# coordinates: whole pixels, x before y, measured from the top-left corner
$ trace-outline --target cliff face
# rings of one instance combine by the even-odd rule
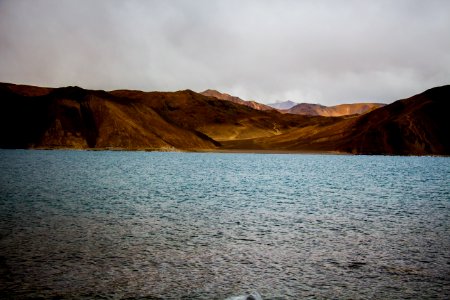
[[[237,149],[242,150],[333,151],[361,154],[450,155],[450,120],[447,116],[450,106],[450,86],[434,88],[407,99],[400,100],[360,116],[336,117],[309,116],[280,113],[274,110],[266,111],[256,110],[246,106],[202,95],[188,90],[168,93],[119,90],[110,92],[85,90],[77,87],[51,89],[0,83],[0,148],[72,148],[85,149],[89,148],[195,150]]]

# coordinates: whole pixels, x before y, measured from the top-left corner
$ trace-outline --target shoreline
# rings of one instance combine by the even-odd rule
[[[78,148],[56,147],[40,147],[36,148],[0,148],[0,150],[33,150],[56,151],[60,150],[67,151],[108,151],[127,152],[125,151],[134,152],[157,152],[180,153],[210,153],[233,154],[294,154],[317,155],[341,155],[358,156],[362,155],[371,156],[392,156],[415,157],[450,157],[450,155],[439,155],[433,154],[420,155],[410,154],[404,155],[380,153],[355,153],[335,151],[317,150],[295,150],[273,149],[219,149],[188,149],[166,148],[117,148],[113,147],[101,148]]]
[[[340,152],[336,151],[304,150],[294,150],[272,149],[226,149],[210,150],[206,150],[196,151],[199,152],[208,153],[243,154],[300,154],[323,155],[355,155],[351,153]],[[192,151],[187,151],[190,152]]]
[[[193,149],[161,148],[119,148],[115,147],[99,148],[79,148],[57,147],[39,147],[35,148],[0,148],[2,150],[32,150],[55,151],[61,150],[64,151],[102,151],[145,152],[157,152],[190,153],[202,153],[247,154],[306,154],[329,155],[354,155],[356,154],[336,151],[304,150],[294,150],[272,149]]]

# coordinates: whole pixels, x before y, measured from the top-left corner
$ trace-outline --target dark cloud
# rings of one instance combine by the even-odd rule
[[[210,88],[265,102],[288,100],[333,104],[346,102],[367,101],[387,102],[417,93],[434,86],[448,84],[450,76],[450,32],[450,1],[389,0],[375,1],[244,1],[225,0],[133,1],[90,1],[13,0],[0,2],[0,81],[52,86],[79,85],[87,88],[108,89],[126,88],[148,90],[176,90],[188,88],[199,91]]]

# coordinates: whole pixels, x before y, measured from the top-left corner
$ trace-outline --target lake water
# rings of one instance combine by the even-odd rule
[[[256,292],[264,299],[422,299],[427,298],[446,299],[450,298],[450,158],[322,155],[177,153],[143,152],[0,150],[0,297],[26,298],[181,299],[221,299]]]

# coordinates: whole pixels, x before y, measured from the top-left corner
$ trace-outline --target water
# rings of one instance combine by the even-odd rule
[[[25,298],[188,299],[224,299],[254,293],[264,299],[397,299],[450,298],[450,158],[361,156],[176,153],[0,150],[0,297]]]

